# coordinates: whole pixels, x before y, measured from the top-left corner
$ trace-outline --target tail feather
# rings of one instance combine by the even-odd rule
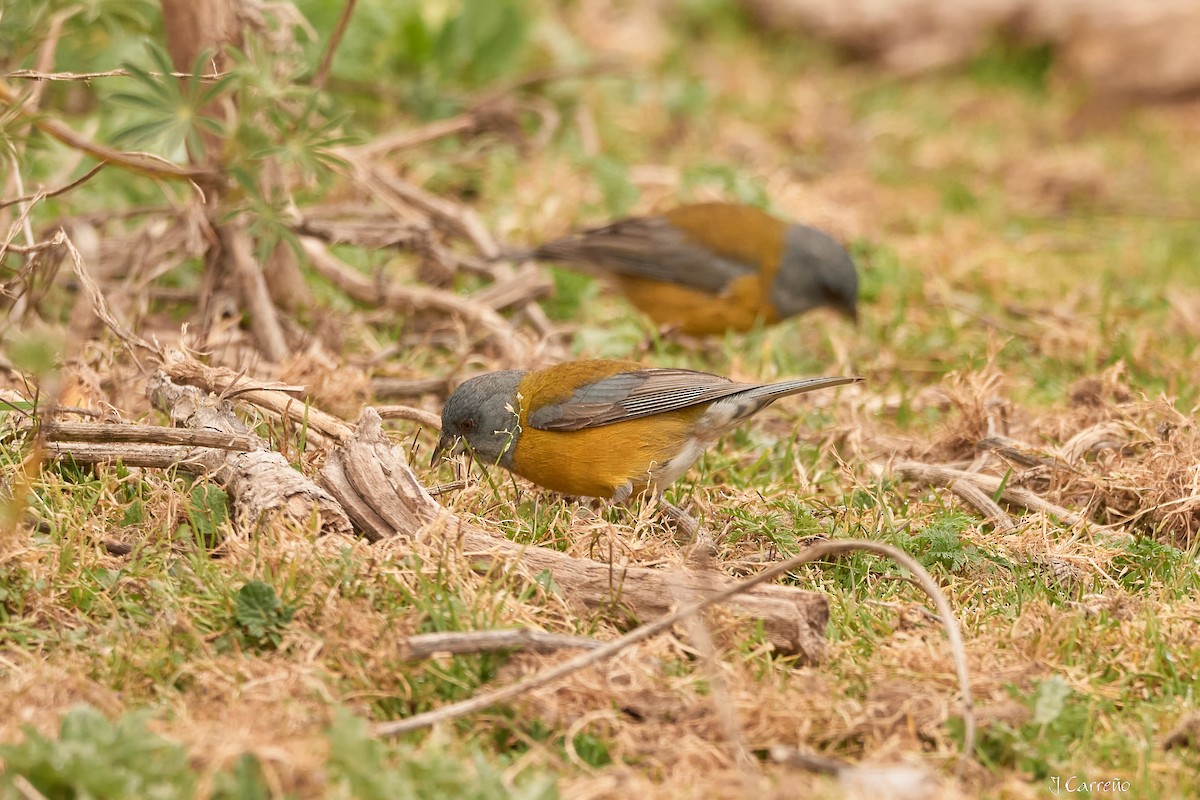
[[[758,387],[747,392],[745,396],[756,399],[772,401],[779,398],[825,388],[863,382],[863,377],[835,376],[821,377],[789,380]]]

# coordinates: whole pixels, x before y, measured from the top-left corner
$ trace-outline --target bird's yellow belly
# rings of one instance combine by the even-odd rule
[[[516,473],[546,488],[566,494],[609,498],[623,486],[631,485],[636,493],[655,481],[655,477],[678,456],[690,438],[689,431],[705,407],[700,407],[578,431],[562,432],[544,431],[528,428],[522,430],[513,457],[513,468]]]
[[[774,308],[764,297],[757,276],[749,275],[733,282],[722,295],[714,295],[672,283],[625,275],[616,275],[617,285],[632,304],[658,324],[672,326],[685,335],[699,336],[722,333],[727,330],[746,331],[753,327],[760,319],[768,325],[779,320]]]

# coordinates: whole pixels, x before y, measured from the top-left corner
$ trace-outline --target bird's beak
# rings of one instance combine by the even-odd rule
[[[452,456],[461,451],[461,442],[459,438],[443,431],[433,451],[430,466],[435,467],[440,464],[447,452]]]

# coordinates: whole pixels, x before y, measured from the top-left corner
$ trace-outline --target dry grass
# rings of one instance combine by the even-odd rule
[[[951,776],[961,737],[952,668],[941,630],[899,572],[855,555],[803,568],[794,583],[830,594],[833,618],[825,664],[804,668],[768,652],[747,621],[717,612],[708,619],[739,734],[756,754],[780,745],[865,763],[918,765],[924,797],[1042,797],[1049,776],[1131,780],[1131,796],[1185,797],[1197,790],[1195,745],[1161,751],[1162,738],[1195,708],[1200,445],[1195,423],[1195,357],[1200,347],[1200,285],[1193,265],[1195,221],[1174,219],[1200,189],[1197,106],[1136,109],[1122,126],[1080,134],[1073,128],[1076,89],[1054,84],[1039,94],[954,73],[903,83],[868,65],[841,62],[816,44],[755,37],[726,16],[591,0],[546,15],[592,56],[623,59],[625,73],[569,85],[562,133],[551,145],[518,156],[486,137],[478,211],[500,238],[523,244],[603,219],[605,196],[588,159],[603,152],[625,166],[642,212],[687,199],[766,197],[778,212],[824,226],[853,243],[863,270],[864,320],[859,328],[818,315],[695,348],[645,339],[649,328],[598,286],[559,275],[560,295],[547,305],[577,356],[627,355],[760,381],[794,374],[859,372],[867,384],[776,405],[711,451],[673,490],[717,536],[717,567],[737,575],[817,537],[865,536],[903,545],[939,574],[962,623],[983,735],[981,762],[962,781]],[[113,718],[147,708],[153,731],[184,745],[204,797],[245,752],[257,756],[268,797],[350,796],[348,777],[331,765],[331,727],[340,706],[372,720],[408,716],[561,662],[569,654],[438,658],[415,666],[400,659],[401,639],[414,632],[521,626],[612,640],[631,624],[620,612],[582,614],[545,586],[475,569],[418,539],[374,545],[279,528],[246,535],[219,524],[217,542],[202,539],[190,479],[150,471],[52,466],[27,474],[21,448],[5,443],[2,480],[34,498],[0,533],[0,742],[21,742],[23,725],[51,735],[68,709],[86,702]],[[562,797],[855,797],[843,781],[760,759],[739,763],[711,685],[682,633],[642,643],[598,669],[579,673],[521,700],[385,750],[379,765],[482,753],[512,792],[537,776],[554,775]],[[457,377],[498,364],[499,355],[465,326],[361,309],[338,298],[309,325],[311,345],[285,364],[265,368],[236,324],[211,359],[260,378],[309,384],[314,406],[352,420],[370,396],[370,376]],[[394,427],[427,485],[464,477],[468,486],[441,499],[459,514],[512,539],[622,564],[678,569],[686,559],[673,531],[641,504],[622,510],[561,499],[499,474],[429,472],[430,433],[401,420]],[[42,389],[65,403],[133,419],[149,413],[141,373],[98,329]],[[1016,528],[1001,533],[947,489],[894,481],[889,465],[903,459],[973,469],[1084,515],[1079,526],[1003,503]],[[256,649],[236,640],[235,593],[249,579],[265,580],[295,612],[276,647]],[[178,307],[150,307],[139,318],[143,335],[178,341]],[[446,154],[429,148],[406,175],[416,184],[444,176]],[[1022,445],[1032,464],[978,446],[997,434]],[[416,258],[374,261],[400,282],[417,275]],[[402,401],[436,414],[440,394]],[[531,348],[530,361],[557,357],[546,339]],[[678,99],[690,86],[705,98],[691,111]],[[133,545],[129,556],[109,555],[105,539]],[[700,34],[686,40],[674,15],[684,15]],[[297,431],[272,430],[295,451]],[[26,391],[10,372],[6,389]]]

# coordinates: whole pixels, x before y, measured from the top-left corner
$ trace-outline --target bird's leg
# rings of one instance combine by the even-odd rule
[[[658,494],[655,499],[662,514],[672,522],[688,544],[692,545],[694,553],[703,557],[711,557],[716,555],[717,550],[715,542],[708,530],[694,517],[685,511],[666,500],[664,495]]]

